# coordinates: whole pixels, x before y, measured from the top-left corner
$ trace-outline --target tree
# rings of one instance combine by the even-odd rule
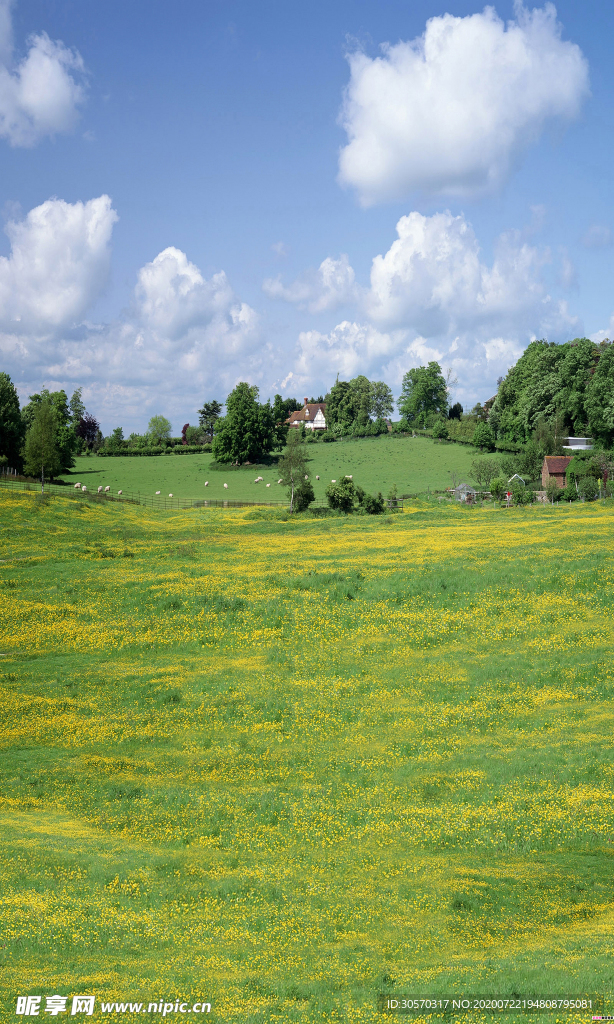
[[[76,427],[73,423],[70,409],[65,391],[51,392],[44,388],[40,394],[30,395],[30,402],[23,408],[22,413],[27,429],[30,429],[36,417],[39,407],[46,402],[50,403],[54,412],[56,428],[56,446],[60,461],[59,471],[63,473],[74,466],[74,454],[78,446]]]
[[[118,451],[126,447],[122,427],[116,427],[108,438],[106,438],[104,448],[108,451]]]
[[[425,425],[427,417],[430,413],[437,413],[446,414],[448,406],[446,382],[442,374],[441,368],[437,362],[431,360],[426,367],[422,366],[408,371],[403,378],[401,395],[397,404],[403,418],[409,422],[417,422]]]
[[[26,474],[36,477],[40,475],[42,492],[44,490],[45,473],[49,478],[55,476],[61,469],[61,459],[57,441],[58,434],[56,412],[50,400],[46,397],[38,406],[33,417],[26,437],[24,453],[24,469]]]
[[[171,434],[171,422],[162,415],[154,415],[150,420],[148,425],[147,432],[151,444],[160,445],[164,441],[169,439]]]
[[[614,345],[609,345],[601,354],[593,375],[588,384],[586,390],[585,406],[588,418],[590,432],[594,439],[609,447],[614,440]]]
[[[82,418],[85,416],[86,410],[85,404],[82,400],[82,388],[80,387],[74,391],[69,403],[70,414],[73,426],[76,428]]]
[[[247,461],[254,462],[271,452],[276,443],[275,424],[270,403],[259,404],[257,400],[259,392],[257,387],[241,381],[235,388],[226,401],[226,416],[220,420],[213,441],[213,453],[216,460],[225,463],[234,462],[240,465]]]
[[[21,468],[22,462],[22,449],[25,430],[25,424],[21,416],[18,395],[9,375],[5,373],[0,373],[0,455],[5,463],[12,468]]]
[[[494,450],[494,435],[489,425],[484,422],[478,422],[475,428],[472,440],[472,444],[482,450],[486,449],[489,450]]]
[[[498,467],[496,462],[491,458],[480,458],[473,461],[471,465],[471,470],[472,476],[476,483],[480,488],[484,487],[488,487],[492,479],[496,477],[498,473]]]
[[[204,404],[202,409],[199,410],[199,425],[204,428],[205,435],[209,441],[213,441],[215,426],[220,417],[222,408],[222,404],[214,400]]]
[[[97,435],[99,431],[99,425],[96,419],[91,415],[86,413],[80,420],[75,429],[76,436],[81,439],[86,449],[93,450]]]
[[[290,512],[295,511],[295,499],[300,491],[299,503],[304,507],[308,497],[308,491],[303,485],[308,483],[312,494],[310,501],[314,500],[313,488],[308,480],[305,480],[306,473],[306,462],[305,447],[298,431],[292,428],[287,431],[287,445],[285,450],[278,462],[278,468],[281,479],[288,489],[290,500]]]
[[[451,420],[455,419],[461,421],[463,413],[463,408],[461,403],[457,402],[450,408],[448,414],[448,418]]]
[[[376,420],[380,419],[384,419],[392,414],[394,408],[393,395],[389,386],[383,382],[379,381],[375,381],[371,383],[371,394],[370,413]]]
[[[494,500],[501,500],[506,492],[507,486],[506,480],[502,477],[494,476],[490,481],[490,485],[489,489]]]

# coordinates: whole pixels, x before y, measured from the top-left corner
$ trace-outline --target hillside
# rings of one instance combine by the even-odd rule
[[[449,488],[454,473],[458,482],[469,480],[471,463],[479,454],[478,450],[465,445],[439,443],[427,438],[385,436],[380,438],[342,440],[332,444],[319,443],[307,446],[308,466],[317,499],[324,500],[326,487],[330,481],[349,474],[368,491],[387,493],[395,483],[399,494]],[[77,458],[75,468],[61,479],[71,483],[78,480],[92,490],[109,485],[112,491],[122,490],[154,494],[158,491],[188,498],[207,496],[213,499],[230,498],[241,500],[279,500],[285,498],[285,490],[278,486],[274,460],[267,466],[220,467],[213,464],[210,455],[99,458],[94,456]],[[254,484],[255,476],[263,476],[263,483]]]

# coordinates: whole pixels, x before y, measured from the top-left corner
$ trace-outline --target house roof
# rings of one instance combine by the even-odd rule
[[[562,474],[566,473],[567,468],[572,458],[571,456],[546,456],[544,460],[545,467],[550,475],[555,474]]]
[[[318,411],[321,410],[322,414],[325,415],[326,403],[307,403],[302,409],[292,413],[286,422],[292,424],[297,422],[310,421],[314,420]]]

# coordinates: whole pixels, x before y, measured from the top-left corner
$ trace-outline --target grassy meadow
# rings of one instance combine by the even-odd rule
[[[325,500],[325,490],[331,480],[349,474],[369,492],[386,494],[395,483],[399,494],[447,488],[452,484],[451,473],[455,473],[458,481],[469,482],[471,462],[481,454],[467,445],[437,443],[428,437],[404,438],[396,436],[384,436],[379,438],[347,439],[330,444],[321,442],[307,446],[308,466],[317,500]],[[92,490],[109,485],[112,491],[122,490],[151,495],[160,490],[164,496],[173,493],[175,497],[247,500],[285,500],[285,489],[277,484],[276,459],[268,465],[218,468],[208,455],[142,457],[106,457],[86,456],[77,458],[75,469],[62,477],[67,482],[80,482]],[[263,482],[254,484],[255,476],[263,476]]]
[[[500,510],[412,502],[411,511],[380,517],[310,519],[259,509],[191,509],[181,513],[0,492],[1,743],[0,831],[2,838],[0,1020],[15,1020],[17,994],[96,993],[95,1021],[103,1000],[207,999],[220,1022],[375,1022],[379,992],[559,995],[612,992],[614,967],[613,565],[614,509],[610,503]],[[130,460],[131,470],[178,472],[196,462],[188,458]],[[411,442],[382,442],[381,452],[413,451]],[[318,458],[339,459],[343,445],[318,447]],[[125,1012],[113,1019],[154,1021],[161,1015]],[[588,1021],[587,1012],[543,1019]],[[104,472],[117,472],[120,459],[107,459]],[[415,450],[438,452],[422,439]]]

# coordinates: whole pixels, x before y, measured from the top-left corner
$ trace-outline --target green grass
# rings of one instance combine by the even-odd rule
[[[470,463],[481,454],[469,446],[438,443],[426,438],[384,437],[379,438],[348,440],[327,444],[321,442],[307,446],[308,466],[317,499],[324,500],[326,487],[330,481],[349,473],[368,492],[386,494],[395,483],[399,493],[419,493],[450,487],[454,472],[458,481],[470,482]],[[79,481],[92,490],[109,485],[114,492],[120,489],[152,495],[160,489],[162,496],[173,493],[175,497],[250,500],[285,500],[285,489],[277,484],[278,475],[275,460],[270,466],[216,467],[209,455],[170,456],[119,458],[79,457],[73,470],[62,478],[69,483]],[[262,483],[253,483],[257,475],[264,478]]]
[[[563,995],[613,991],[612,936],[614,924],[613,597],[614,510],[610,503],[494,511],[412,502],[412,512],[379,518],[279,519],[272,510],[199,510],[173,512],[0,492],[0,695],[0,827],[4,856],[1,867],[0,1020],[13,1020],[17,994],[93,993],[99,1001],[211,1000],[213,1019],[226,1022],[376,1022],[378,992]],[[135,1021],[161,1018],[127,1012],[111,1019]],[[583,1013],[533,1018],[586,1021]]]

